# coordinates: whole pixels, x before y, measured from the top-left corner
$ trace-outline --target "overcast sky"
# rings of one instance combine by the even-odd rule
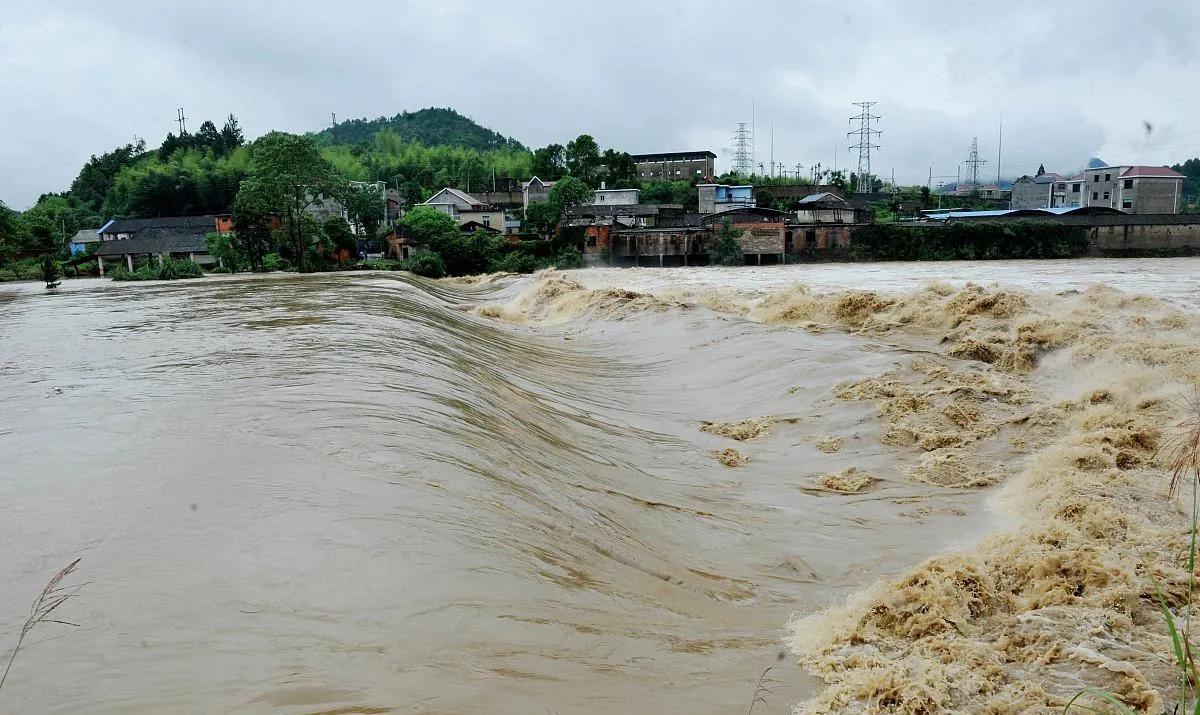
[[[727,168],[736,123],[756,119],[756,160],[768,164],[773,156],[794,171],[795,164],[856,165],[845,136],[855,100],[874,99],[882,133],[872,160],[876,173],[911,184],[957,173],[975,135],[986,161],[980,173],[995,179],[1000,118],[1004,123],[1002,173],[1007,178],[1045,168],[1066,173],[1096,155],[1111,163],[1171,163],[1200,154],[1200,62],[1200,3],[1150,0],[1014,0],[803,2],[575,2],[538,0],[471,2],[222,0],[97,2],[4,0],[0,30],[0,201],[25,209],[43,192],[65,190],[85,159],[142,136],[153,147],[175,126],[176,107],[184,106],[191,128],[234,112],[251,138],[273,129],[301,132],[325,127],[331,118],[370,117],[446,105],[533,148],[590,132],[602,146],[638,152],[712,149]]]

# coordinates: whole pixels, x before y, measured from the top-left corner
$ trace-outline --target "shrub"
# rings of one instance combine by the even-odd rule
[[[523,273],[530,273],[539,269],[541,263],[537,257],[528,253],[517,251],[513,251],[506,254],[499,260],[495,262],[493,266],[494,272]]]
[[[7,263],[0,267],[0,281],[13,281],[36,280],[41,278],[42,272],[40,259],[36,258],[27,258]]]
[[[430,278],[441,278],[447,275],[445,262],[439,254],[428,251],[423,251],[398,263],[399,269]]]
[[[263,260],[263,266],[265,271],[289,271],[293,268],[291,262],[283,258],[277,253],[269,253],[264,255]]]
[[[851,244],[854,257],[863,260],[977,260],[1023,258],[1065,258],[1085,255],[1088,250],[1086,228],[1051,222],[1018,221],[1014,222],[958,222],[943,226],[905,226],[894,224],[878,224],[859,227],[853,231]]]
[[[197,278],[204,276],[203,269],[196,263],[189,259],[164,259],[161,264],[153,260],[143,264],[132,271],[123,266],[118,266],[110,272],[111,279],[116,281],[171,280]]]

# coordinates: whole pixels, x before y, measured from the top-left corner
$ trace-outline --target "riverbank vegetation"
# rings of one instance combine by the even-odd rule
[[[973,260],[1080,257],[1086,255],[1089,249],[1085,227],[1046,222],[1020,221],[1016,222],[960,222],[947,225],[907,226],[896,224],[873,224],[854,229],[848,259],[882,261],[905,260]]]
[[[167,258],[160,262],[151,260],[137,267],[131,271],[124,266],[118,266],[112,269],[109,275],[113,281],[171,280],[197,278],[203,277],[204,273],[201,267],[192,260],[184,259],[171,259]]]

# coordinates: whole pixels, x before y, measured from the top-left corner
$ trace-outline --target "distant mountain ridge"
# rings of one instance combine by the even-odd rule
[[[390,117],[381,117],[374,119],[353,119],[344,121],[314,134],[317,141],[324,145],[351,145],[370,140],[381,131],[389,130],[407,141],[415,141],[427,146],[452,146],[484,151],[501,149],[528,150],[520,142],[480,125],[450,108],[435,108],[431,107],[412,112],[404,112]]]

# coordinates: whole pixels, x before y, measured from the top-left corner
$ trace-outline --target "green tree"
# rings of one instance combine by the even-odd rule
[[[539,234],[547,234],[553,231],[562,213],[550,203],[544,201],[530,203],[524,212],[524,220],[525,228]]]
[[[378,237],[378,229],[385,219],[386,204],[384,195],[376,185],[372,184],[348,187],[342,201],[352,224],[361,229],[366,238],[372,240]]]
[[[593,186],[596,179],[596,170],[600,163],[600,150],[594,138],[586,133],[567,143],[565,151],[565,159],[566,167],[571,175],[578,178],[588,185]]]
[[[306,209],[319,200],[341,194],[342,181],[330,163],[321,154],[312,138],[280,132],[271,132],[257,140],[251,147],[253,182],[244,182],[238,194],[249,191],[248,201],[282,216],[290,250],[294,254],[298,270],[304,271],[312,246],[309,242],[314,222],[304,221]]]
[[[606,169],[605,179],[608,188],[636,188],[640,186],[636,165],[631,155],[625,152],[619,152],[610,148],[603,153],[601,161]]]
[[[272,228],[275,218],[266,202],[267,192],[259,187],[257,178],[251,178],[243,182],[232,207],[232,219],[235,231],[233,239],[238,251],[245,257],[253,271],[265,271],[264,257],[270,251]]]
[[[340,217],[334,216],[326,220],[322,225],[323,231],[339,254],[339,264],[341,251],[348,251],[352,257],[357,258],[358,246],[356,237],[348,224]]]
[[[402,227],[406,230],[409,236],[422,243],[432,244],[436,238],[449,233],[458,233],[458,227],[453,218],[431,206],[416,206],[405,215],[401,222]]]
[[[60,263],[50,254],[43,254],[41,262],[42,277],[47,289],[51,289],[57,287],[60,283],[63,275]]]
[[[744,265],[744,258],[742,249],[737,240],[742,234],[741,230],[732,228],[731,221],[727,218],[722,220],[721,224],[716,233],[713,245],[710,251],[710,260],[713,265],[736,266]]]
[[[18,235],[19,227],[16,213],[7,207],[4,202],[0,200],[0,266],[7,262],[17,250]]]
[[[131,143],[113,150],[98,157],[93,155],[82,168],[70,186],[70,194],[78,201],[94,210],[100,209],[109,191],[121,170],[134,164],[145,154],[145,142],[139,139],[135,144]]]
[[[572,175],[559,180],[548,192],[547,202],[551,204],[559,213],[560,218],[567,208],[579,205],[590,204],[594,196],[594,191],[582,180]]]
[[[210,120],[205,120],[201,125],[197,135],[198,142],[203,146],[217,153],[224,153],[223,148],[223,141],[220,133],[213,122]]]
[[[566,172],[565,148],[561,145],[555,143],[534,151],[531,162],[531,171],[533,175],[547,181],[559,179]]]
[[[232,273],[247,269],[250,265],[249,258],[242,249],[240,243],[232,233],[209,232],[205,237],[204,241],[207,252],[219,261],[220,266]]]
[[[244,144],[244,137],[236,116],[231,113],[228,116],[225,123],[220,132],[220,143],[223,154],[229,154]]]

